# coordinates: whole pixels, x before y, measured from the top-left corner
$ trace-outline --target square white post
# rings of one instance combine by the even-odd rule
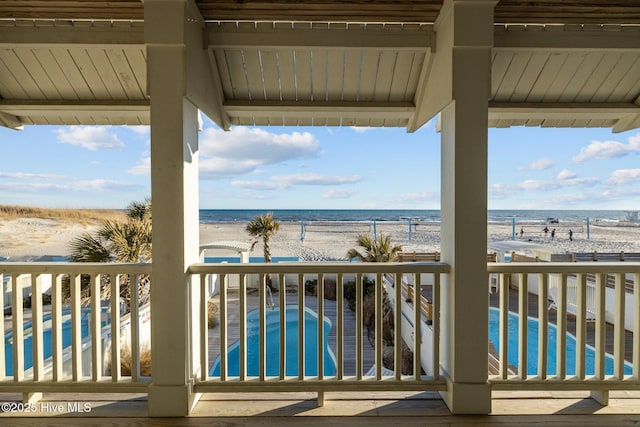
[[[145,39],[147,44],[149,92],[151,103],[151,170],[153,213],[153,258],[151,299],[152,367],[152,383],[149,390],[149,416],[187,416],[197,400],[193,390],[193,383],[198,365],[198,323],[192,320],[198,311],[199,295],[197,286],[192,286],[188,266],[199,261],[198,142],[198,110],[185,96],[187,73],[187,45],[186,28],[193,23],[189,19],[189,2],[182,0],[146,0],[145,5]]]
[[[445,84],[450,84],[451,98],[441,112],[441,205],[442,261],[451,265],[451,273],[445,278],[442,290],[443,306],[442,312],[441,368],[449,389],[442,394],[450,410],[457,414],[488,414],[491,410],[491,394],[488,382],[488,333],[487,238],[487,155],[488,99],[490,95],[490,63],[493,38],[493,15],[494,1],[466,1],[446,0],[436,25],[438,65]]]

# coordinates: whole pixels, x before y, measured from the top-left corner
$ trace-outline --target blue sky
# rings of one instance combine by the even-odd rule
[[[203,130],[200,134],[200,208],[274,209],[297,208],[373,209],[377,208],[438,209],[440,205],[440,137],[431,123],[412,135],[401,129],[272,127],[258,128],[238,127],[224,133],[205,118]],[[640,209],[640,129],[613,135],[609,129],[548,129],[515,127],[489,130],[489,209]],[[148,127],[73,126],[27,126],[23,132],[0,128],[0,204],[74,208],[122,208],[132,200],[140,200],[150,195],[149,155],[150,151]]]

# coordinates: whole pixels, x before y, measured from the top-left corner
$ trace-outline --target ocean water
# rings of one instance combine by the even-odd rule
[[[229,222],[246,222],[259,215],[272,211],[275,219],[282,222],[319,221],[360,222],[383,221],[408,221],[409,219],[421,222],[440,222],[440,210],[336,210],[332,209],[306,210],[299,209],[275,210],[223,210],[201,209],[200,214],[200,223]],[[518,223],[545,223],[548,218],[555,218],[561,222],[582,222],[589,218],[590,221],[617,222],[625,220],[627,215],[625,211],[617,210],[488,210],[488,219],[489,223],[511,223],[515,217]]]

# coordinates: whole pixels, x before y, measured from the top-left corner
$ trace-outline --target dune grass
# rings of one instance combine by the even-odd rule
[[[87,223],[99,221],[107,219],[120,219],[124,218],[124,212],[119,210],[99,209],[66,209],[44,208],[24,206],[20,206],[0,205],[0,218],[7,219],[30,218],[50,219],[71,221],[83,223]]]

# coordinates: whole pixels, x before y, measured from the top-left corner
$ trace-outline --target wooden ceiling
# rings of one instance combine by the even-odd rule
[[[216,108],[219,126],[226,128],[232,125],[313,125],[400,126],[414,132],[429,118],[420,113],[420,93],[429,77],[435,37],[433,24],[442,6],[442,0],[409,1],[405,0],[287,0],[265,1],[200,0],[196,2],[207,23],[204,33],[210,80],[221,88]],[[496,7],[489,126],[611,127],[616,132],[640,127],[640,0],[501,0]],[[142,0],[0,0],[0,126],[16,128],[26,124],[148,124],[147,63]]]
[[[304,21],[327,22],[393,22],[432,23],[438,15],[442,4],[442,0],[245,0],[196,0],[203,17],[209,21]],[[495,23],[530,23],[547,24],[551,23],[574,24],[640,24],[640,1],[636,0],[500,0],[495,9]],[[0,0],[0,18],[19,19],[38,19],[143,20],[143,0]]]

